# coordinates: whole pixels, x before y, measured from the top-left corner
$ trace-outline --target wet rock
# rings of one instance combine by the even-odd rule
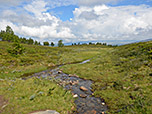
[[[45,110],[47,111],[42,111],[31,113],[29,114],[61,114],[53,110]]]
[[[81,86],[80,89],[84,91],[88,91],[88,89],[83,86]]]
[[[70,90],[73,96],[73,98],[77,98],[75,100],[76,107],[72,107],[71,110],[76,109],[74,108],[78,109],[72,114],[104,114],[106,113],[103,113],[107,111],[107,107],[104,100],[99,98],[92,97],[89,95],[93,95],[92,91],[91,90],[92,81],[90,80],[85,80],[81,78],[80,78],[76,75],[75,74],[73,75],[70,74],[70,75],[63,73],[62,70],[58,69],[61,67],[59,66],[60,67],[48,70],[38,73],[36,73],[33,77],[37,77],[37,78],[41,77],[45,75],[48,77],[46,78],[57,82],[57,85],[62,85],[65,89]],[[52,113],[45,111],[45,113],[42,113],[42,110],[41,113],[32,113],[35,114],[59,114],[57,113]],[[31,96],[31,100],[35,99],[33,98],[35,97]],[[32,75],[31,77],[32,79]],[[103,103],[105,104],[102,104]]]
[[[72,98],[77,98],[79,96],[76,94],[72,96],[74,97]]]
[[[74,82],[74,86],[75,85],[79,83],[79,80],[78,80]]]
[[[89,111],[91,110],[87,111],[83,114],[97,114],[97,112],[98,111],[94,110]]]
[[[88,96],[84,94],[80,94],[80,97],[85,98]]]
[[[105,105],[104,101],[103,103],[102,101],[102,105]]]
[[[73,81],[70,80],[69,83],[71,85],[73,85]]]
[[[75,85],[79,83],[78,79],[77,81],[72,81],[68,82],[72,85]]]

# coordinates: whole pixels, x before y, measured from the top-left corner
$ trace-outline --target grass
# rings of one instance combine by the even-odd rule
[[[92,45],[74,46],[61,47],[63,48],[54,47],[25,45],[23,45],[25,48],[25,53],[17,57],[12,56],[6,51],[13,44],[6,42],[0,42],[0,78],[6,80],[6,82],[3,82],[2,85],[9,85],[10,79],[14,79],[30,75],[33,73],[42,71],[57,65],[63,64],[67,64],[62,67],[60,68],[66,73],[71,74],[75,74],[82,78],[93,80],[94,82],[92,89],[94,92],[94,96],[103,98],[108,106],[109,108],[109,113],[131,114],[133,113],[146,114],[150,114],[152,111],[152,101],[151,97],[152,91],[152,41],[147,42],[137,43],[115,47],[99,46]],[[15,99],[15,95],[13,93],[20,91],[17,89],[10,91],[1,89],[0,95],[4,95],[7,99],[12,94],[14,102],[19,102]],[[29,111],[38,110],[42,110],[38,107],[43,107],[43,105],[32,100],[31,102],[26,102],[24,107],[27,108],[29,103],[33,102],[32,107]],[[83,61],[89,59],[90,59],[90,62],[83,64],[69,64],[67,63],[75,63]],[[72,105],[70,105],[68,109],[65,108],[57,111],[62,113],[66,113],[70,109]],[[44,100],[40,100],[45,104],[49,98],[44,95]],[[28,82],[20,80],[17,79],[17,83],[28,83]],[[29,97],[37,93],[33,92],[25,99],[28,101]],[[10,110],[13,103],[11,101],[10,106],[6,112]],[[48,88],[44,88],[45,93],[47,94]],[[63,98],[68,98],[72,100],[73,98],[67,96]],[[66,103],[72,104],[72,102],[67,100]],[[37,90],[37,86],[33,86],[34,90]],[[61,91],[66,92],[62,87]],[[47,80],[41,80],[42,83],[46,81]],[[41,85],[42,88],[46,86],[45,85]],[[57,101],[58,97],[53,100]],[[65,101],[63,99],[62,106]],[[35,97],[36,100],[40,97]],[[23,92],[24,88],[21,88],[22,90]],[[27,94],[31,92],[29,90]],[[53,107],[54,102],[51,107]],[[48,83],[53,84],[52,82]],[[26,86],[25,89],[28,89]]]
[[[75,74],[82,78],[94,80],[94,84],[92,87],[94,92],[94,96],[103,98],[109,107],[109,112],[112,113],[116,113],[116,112],[124,114],[138,113],[141,114],[145,113],[146,114],[150,114],[152,111],[152,101],[151,97],[152,91],[152,76],[151,78],[152,70],[152,41],[149,42],[139,43],[121,46],[116,48],[109,48],[99,49],[100,53],[89,62],[85,64],[81,64],[69,65],[63,66],[62,69],[65,73],[71,74]]]
[[[51,110],[55,110],[61,113],[62,114],[72,113],[72,108],[74,105],[74,101],[72,97],[73,97],[69,91],[63,90],[63,88],[58,86],[53,82],[46,80],[37,79],[33,78],[33,79],[24,80],[20,80],[18,79],[13,81],[7,80],[0,81],[0,95],[6,96],[5,97],[5,99],[8,99],[8,102],[5,108],[3,109],[1,114],[27,114],[34,111],[45,110],[49,109]]]
[[[52,110],[56,110],[62,114],[72,113],[72,108],[74,111],[75,107],[75,106],[73,102],[74,100],[70,92],[65,90],[61,87],[57,86],[57,84],[56,83],[45,80],[30,79],[25,81],[19,79],[24,76],[29,76],[33,74],[34,73],[42,71],[53,67],[54,66],[62,64],[75,63],[91,58],[92,58],[98,54],[99,52],[97,48],[93,46],[93,47],[86,48],[86,46],[78,47],[65,47],[61,48],[55,47],[40,46],[28,45],[22,44],[25,49],[25,53],[19,56],[12,56],[12,55],[8,53],[7,49],[11,48],[12,43],[0,41],[0,79],[4,79],[4,81],[0,81],[0,95],[4,96],[5,98],[8,102],[7,106],[2,110],[2,114],[18,114],[23,113],[21,114],[26,114],[33,111],[44,110],[48,109]],[[55,86],[55,89],[51,91],[52,90]],[[14,81],[11,80],[16,80]]]
[[[90,47],[90,49],[82,47],[80,48],[67,47],[61,48],[56,47],[38,46],[22,44],[25,49],[25,53],[17,57],[14,57],[10,55],[7,51],[7,49],[11,48],[12,43],[11,43],[0,41],[0,78],[5,79],[9,78],[10,79],[18,78],[21,76],[38,72],[42,71],[57,65],[64,64],[79,62],[84,60],[87,59],[91,58],[95,56],[99,53],[97,49],[94,49],[94,47]]]

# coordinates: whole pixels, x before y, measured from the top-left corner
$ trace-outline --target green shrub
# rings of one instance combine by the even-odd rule
[[[9,54],[10,53],[13,57],[14,56],[20,55],[24,53],[25,49],[19,42],[15,42],[12,46],[12,47],[7,50]]]

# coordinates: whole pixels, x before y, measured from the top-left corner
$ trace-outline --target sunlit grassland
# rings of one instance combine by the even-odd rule
[[[74,47],[61,47],[63,48],[56,47],[40,46],[28,45],[22,44],[25,48],[25,53],[17,57],[14,57],[10,55],[7,51],[8,48],[11,48],[12,43],[4,42],[0,42],[0,78],[14,78],[26,75],[26,76],[36,72],[39,72],[53,67],[54,66],[62,64],[74,63],[83,61],[83,60],[91,58],[97,55],[99,52],[95,46],[87,48],[86,47],[78,47],[80,48]]]
[[[116,112],[124,114],[128,113],[129,114],[133,113],[144,114],[142,113],[150,114],[152,111],[152,98],[151,100],[152,89],[152,42],[145,42],[143,43],[138,43],[127,45],[122,46],[115,48],[106,48],[100,49],[100,53],[89,62],[85,64],[81,64],[67,65],[62,67],[61,69],[66,73],[71,74],[75,74],[82,78],[94,80],[94,83],[92,87],[94,92],[94,96],[103,98],[109,107],[109,111],[110,113],[114,113]]]
[[[130,44],[117,47],[97,46],[93,45],[77,46],[68,46],[60,48],[56,47],[39,46],[25,45],[21,44],[25,47],[25,53],[17,57],[12,56],[6,51],[13,44],[6,42],[0,42],[0,78],[7,79],[13,79],[21,77],[30,75],[36,72],[39,72],[53,67],[54,66],[62,64],[67,64],[61,68],[65,73],[71,74],[75,74],[82,78],[93,80],[94,82],[92,89],[94,92],[94,96],[103,98],[108,106],[109,108],[109,113],[116,113],[116,112],[124,114],[130,114],[134,113],[143,114],[150,114],[152,111],[152,101],[151,97],[152,91],[152,41],[148,42]],[[77,63],[88,59],[90,59],[90,62],[83,64],[68,64],[69,63]],[[36,102],[35,101],[32,105],[36,106],[29,111],[36,109],[40,110],[39,109],[40,105]],[[14,98],[15,103],[15,94],[12,92],[19,92],[16,88],[14,91],[10,91],[10,93]],[[9,92],[9,91],[1,89],[1,94]],[[61,112],[62,110],[67,111],[67,109],[57,110],[57,111]],[[44,95],[44,104],[47,97]],[[48,88],[46,88],[42,91],[48,91]],[[35,89],[38,88],[35,86],[31,86]],[[1,86],[7,82],[3,82]],[[37,93],[32,92],[32,95]],[[18,80],[19,83],[23,81]],[[58,100],[55,97],[54,100]],[[10,102],[10,107],[12,106]],[[37,99],[38,97],[34,98]],[[68,96],[65,97],[68,98]]]
[[[70,92],[65,90],[61,87],[57,86],[57,84],[53,82],[42,79],[41,80],[37,79],[35,79],[21,80],[20,77],[33,75],[31,74],[48,69],[49,69],[57,65],[73,63],[77,63],[82,61],[88,59],[92,58],[96,56],[100,53],[99,49],[102,47],[98,46],[73,46],[61,47],[63,48],[56,47],[38,46],[30,45],[26,45],[22,44],[25,49],[25,52],[21,55],[17,56],[13,56],[8,53],[7,49],[11,48],[12,44],[13,43],[5,42],[0,42],[0,79],[6,79],[0,81],[0,95],[1,95],[8,101],[5,106],[0,107],[2,111],[2,114],[10,114],[8,113],[15,114],[26,114],[33,111],[45,110],[49,109],[51,110],[55,110],[61,113],[62,114],[66,114],[72,112],[75,108],[73,101],[74,100]]]
[[[0,110],[2,110],[2,113],[0,114],[27,114],[34,111],[45,110],[55,110],[61,113],[62,114],[72,113],[72,111],[74,104],[74,99],[73,99],[71,94],[69,91],[63,90],[63,88],[58,86],[53,82],[48,80],[44,80],[38,79],[32,78],[34,79],[22,80],[18,80],[20,79],[14,80],[6,80],[0,81],[0,95],[4,96],[5,99],[7,99],[7,103],[6,103],[5,107],[0,107]]]

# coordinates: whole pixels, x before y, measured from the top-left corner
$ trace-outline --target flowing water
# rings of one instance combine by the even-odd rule
[[[60,66],[54,69],[43,71],[39,73],[36,73],[30,77],[46,78],[51,80],[53,79],[57,80],[58,84],[59,84],[65,88],[66,89],[71,91],[74,97],[76,97],[75,103],[77,107],[77,111],[73,113],[78,114],[103,114],[107,111],[107,107],[102,99],[98,98],[92,96],[93,92],[90,90],[92,89],[91,86],[93,82],[90,80],[85,80],[75,75],[71,75],[63,73],[59,68],[62,66]],[[89,59],[78,64],[84,64],[90,61]]]

